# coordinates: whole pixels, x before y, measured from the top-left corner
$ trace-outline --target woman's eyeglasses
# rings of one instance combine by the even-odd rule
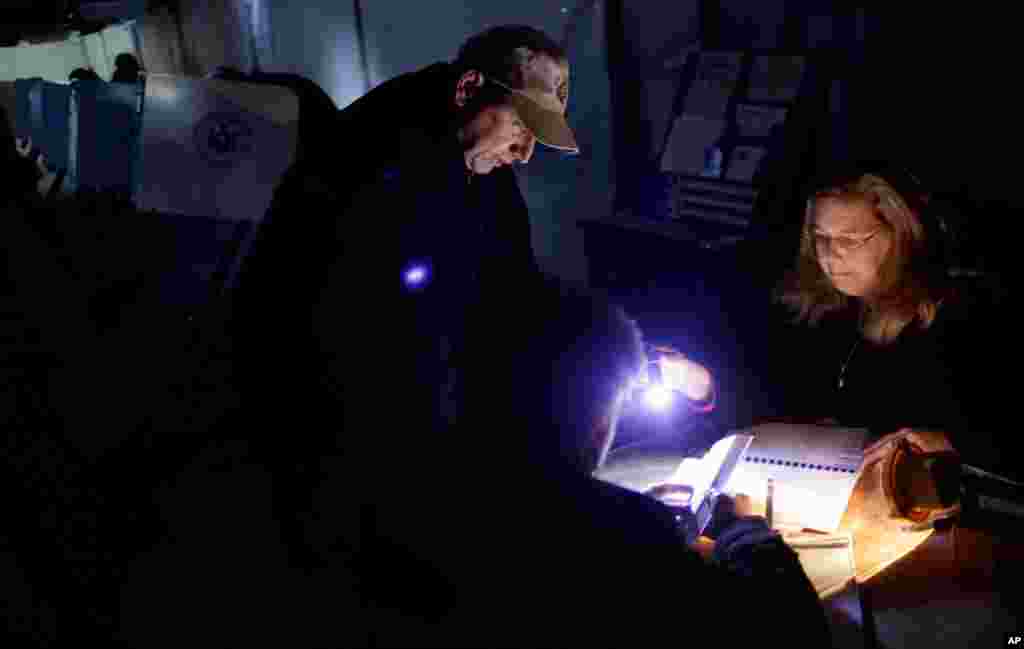
[[[809,235],[812,239],[819,254],[833,249],[842,254],[847,254],[863,248],[883,230],[883,227],[879,227],[869,234],[859,237],[843,235],[833,237],[817,232],[813,232]]]

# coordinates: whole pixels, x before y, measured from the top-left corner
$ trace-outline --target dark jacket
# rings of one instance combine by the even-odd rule
[[[177,447],[195,445],[193,434],[207,435],[209,428],[196,421],[190,400],[224,404],[214,393],[174,389],[189,384],[198,366],[189,362],[191,346],[171,313],[156,310],[138,294],[113,326],[104,327],[97,316],[97,283],[89,280],[90,271],[107,270],[127,274],[141,269],[126,267],[125,250],[112,242],[107,257],[88,258],[99,249],[85,237],[63,236],[62,227],[82,220],[73,207],[59,212],[37,200],[11,201],[0,202],[0,287],[3,297],[0,319],[0,434],[3,445],[0,484],[10,503],[0,534],[30,588],[29,611],[12,608],[6,629],[38,634],[24,644],[46,647],[43,636],[109,639],[114,623],[107,616],[116,613],[118,585],[126,560],[162,534],[152,512],[150,488],[176,471]],[[16,620],[19,613],[34,624],[51,615],[44,626],[33,630]],[[152,450],[154,428],[164,433],[157,451]],[[10,596],[9,585],[17,583],[4,579],[3,596]],[[89,223],[98,230],[106,224]]]
[[[844,425],[868,427],[875,438],[907,427],[945,431],[966,462],[1019,476],[1018,464],[1007,451],[1011,444],[1006,424],[1013,399],[1013,384],[998,371],[1011,346],[1007,320],[996,294],[982,286],[964,284],[939,310],[933,325],[923,329],[916,321],[909,324],[892,344],[880,345],[863,340],[857,328],[857,315],[853,310],[828,316],[817,326],[779,325],[770,358],[763,371],[767,392],[774,392],[774,404],[765,404],[767,413],[810,420],[832,418]],[[843,388],[838,384],[842,372]]]
[[[286,87],[294,92],[299,102],[299,119],[297,139],[296,161],[314,157],[319,165],[329,164],[332,154],[330,137],[325,137],[325,132],[330,133],[338,111],[337,107],[332,98],[316,83],[302,76],[290,73],[270,73],[258,71],[248,74],[229,67],[219,67],[212,78],[245,83],[264,84]]]
[[[466,310],[478,294],[521,290],[537,272],[531,248],[528,212],[513,172],[507,168],[470,179],[455,135],[454,74],[449,64],[437,64],[382,84],[341,112],[332,127],[321,132],[334,154],[329,163],[306,157],[285,174],[242,269],[233,301],[236,363],[243,403],[236,421],[226,427],[253,440],[254,454],[275,471],[275,500],[290,548],[301,548],[295,561],[318,561],[295,514],[308,506],[308,494],[327,476],[320,459],[336,455],[346,467],[346,496],[331,507],[360,512],[360,504],[372,499],[376,483],[402,479],[408,468],[430,451],[435,434],[448,425],[457,403],[457,371]],[[430,262],[430,279],[422,290],[408,291],[402,281],[403,271],[414,259]],[[340,515],[342,544],[358,542],[357,516]]]
[[[127,646],[179,646],[190,637],[201,646],[220,646],[232,642],[297,646],[460,647],[616,647],[696,644],[709,633],[739,646],[756,643],[766,629],[784,618],[797,630],[789,644],[814,649],[831,646],[822,608],[794,553],[758,518],[740,518],[723,530],[711,565],[683,545],[669,510],[650,498],[575,473],[543,478],[525,468],[513,474],[501,471],[509,465],[495,462],[491,480],[458,482],[478,472],[459,472],[457,458],[437,463],[438,480],[407,485],[405,503],[388,528],[377,526],[375,539],[353,555],[342,536],[322,534],[311,539],[325,549],[323,563],[305,573],[289,562],[270,505],[276,477],[248,457],[244,443],[209,448],[156,497],[169,517],[169,535],[124,572],[120,640]],[[328,526],[346,514],[354,485],[345,475],[346,466],[335,464],[314,509],[316,518]],[[390,476],[382,475],[365,489],[377,490]],[[743,624],[720,624],[739,617]]]
[[[454,75],[448,64],[437,64],[382,84],[338,114],[336,124],[322,134],[335,154],[330,164],[306,161],[289,170],[275,194],[273,203],[240,275],[235,304],[238,339],[249,346],[240,356],[254,361],[250,394],[260,395],[262,386],[271,385],[272,402],[288,411],[313,409],[340,427],[342,386],[353,396],[371,384],[370,399],[391,379],[402,385],[404,411],[411,416],[419,407],[432,409],[431,420],[441,419],[439,387],[450,382],[446,347],[457,347],[463,308],[480,292],[515,290],[537,271],[531,247],[528,213],[513,172],[507,168],[469,179],[455,134]],[[431,280],[423,291],[408,292],[401,283],[404,268],[415,259],[431,264]],[[370,378],[365,372],[371,368],[381,372]],[[348,405],[366,400],[346,399]]]
[[[758,518],[739,519],[725,529],[711,565],[685,546],[668,509],[652,499],[582,475],[565,474],[541,478],[526,467],[507,473],[499,461],[489,481],[467,481],[458,491],[429,488],[410,491],[401,538],[416,540],[411,549],[377,544],[365,563],[368,605],[381,619],[374,631],[380,646],[416,646],[601,647],[693,645],[709,634],[737,647],[756,643],[781,618],[800,631],[790,639],[797,647],[831,647],[823,610],[793,551]],[[720,625],[730,618],[743,620],[742,624]]]
[[[362,582],[368,604],[389,622],[378,627],[379,646],[415,646],[424,642],[433,646],[650,646],[681,644],[709,632],[703,622],[717,618],[723,608],[737,607],[748,625],[727,632],[731,645],[755,644],[761,629],[784,616],[801,627],[803,647],[828,646],[822,608],[796,557],[760,518],[723,521],[715,566],[708,566],[687,547],[671,513],[656,500],[589,477],[590,463],[576,461],[581,444],[593,444],[586,404],[597,397],[603,363],[588,364],[573,347],[577,336],[588,326],[602,326],[594,317],[596,304],[548,286],[519,299],[496,296],[475,313],[469,338],[473,354],[467,366],[467,406],[455,426],[435,436],[381,428],[391,448],[390,469],[371,484],[378,504],[362,550]],[[552,363],[568,354],[576,363]]]

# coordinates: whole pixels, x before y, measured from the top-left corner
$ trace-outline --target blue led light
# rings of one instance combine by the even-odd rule
[[[431,282],[431,268],[429,262],[419,261],[414,261],[406,265],[402,272],[402,280],[403,284],[407,290],[422,290]]]

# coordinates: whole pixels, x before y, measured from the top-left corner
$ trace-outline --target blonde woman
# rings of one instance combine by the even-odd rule
[[[861,332],[866,339],[881,345],[892,343],[911,322],[921,329],[927,329],[933,324],[941,304],[950,297],[950,287],[938,249],[942,226],[928,227],[923,217],[929,197],[909,173],[893,168],[873,169],[867,166],[848,175],[841,172],[818,186],[806,202],[797,267],[784,286],[782,300],[799,312],[799,317],[815,324],[825,315],[854,305],[859,313]]]
[[[910,172],[886,163],[862,163],[822,178],[807,195],[796,265],[782,283],[778,296],[802,325],[796,345],[795,380],[788,395],[818,416],[830,417],[845,425],[867,426],[877,436],[928,430],[948,439],[957,450],[979,463],[990,465],[999,460],[997,403],[985,401],[999,392],[998,376],[987,370],[1005,352],[999,347],[1001,320],[994,317],[993,304],[950,277],[946,252],[951,241],[945,221],[929,205],[931,196]]]

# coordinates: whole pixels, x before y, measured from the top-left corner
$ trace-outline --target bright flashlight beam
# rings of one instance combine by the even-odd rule
[[[664,383],[671,388],[680,391],[690,400],[698,402],[707,400],[711,393],[711,379],[710,374],[704,367],[679,357],[663,357],[658,360]]]
[[[649,407],[655,410],[663,410],[668,407],[672,400],[672,394],[670,390],[661,385],[655,385],[648,388],[645,392],[645,401]]]

